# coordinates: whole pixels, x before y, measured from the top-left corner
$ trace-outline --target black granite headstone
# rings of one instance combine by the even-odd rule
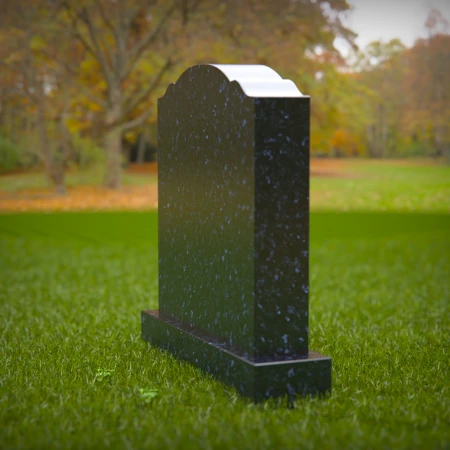
[[[269,67],[256,65],[196,65],[185,71],[158,102],[159,268],[159,311],[142,311],[142,335],[144,339],[211,373],[224,382],[233,385],[240,393],[258,400],[274,396],[323,393],[331,390],[331,359],[308,351],[309,176],[309,97],[302,95],[291,80],[284,80]]]

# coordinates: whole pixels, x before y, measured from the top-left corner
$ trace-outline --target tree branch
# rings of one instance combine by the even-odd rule
[[[151,115],[153,111],[153,110],[149,108],[149,109],[143,112],[140,116],[125,123],[120,126],[122,132],[126,132],[138,127],[142,125]]]
[[[8,92],[9,96],[7,97],[5,94],[5,98],[10,98],[13,96],[10,94],[14,94],[27,99],[32,99],[33,101],[36,99],[36,95],[34,93],[28,92],[26,91],[28,90],[23,90],[16,87],[10,87],[9,89],[8,87]]]
[[[183,0],[182,3],[182,20],[183,26],[186,26],[189,21],[189,14],[193,13],[197,9],[200,4],[202,0],[198,0],[194,1],[190,9],[188,5],[189,0]]]
[[[83,85],[72,81],[72,80],[68,79],[64,80],[70,83],[74,88],[80,90],[82,94],[92,102],[96,104],[106,110],[108,106],[106,102],[94,94],[93,94],[91,90]]]
[[[77,22],[75,17],[72,16],[72,31],[75,37],[80,41],[87,52],[91,54],[94,58],[94,59],[98,60],[98,56],[96,52],[92,47],[88,41],[83,37],[77,26]]]
[[[82,11],[78,13],[78,16],[86,26],[88,30],[93,46],[93,51],[94,49],[93,55],[99,62],[108,84],[110,86],[114,83],[114,79],[113,74],[109,67],[107,59],[102,49],[97,36],[97,31],[94,26],[88,12],[85,7]],[[82,40],[83,44],[85,44],[85,40]]]
[[[176,2],[173,2],[171,7],[165,13],[157,26],[150,31],[139,41],[130,49],[127,56],[128,66],[125,67],[120,75],[120,82],[124,81],[134,68],[140,57],[145,50],[149,46],[155,41],[174,12],[176,8]]]
[[[157,74],[149,85],[139,93],[133,93],[136,95],[130,95],[128,99],[125,100],[124,115],[128,114],[130,112],[149,96],[159,85],[165,73],[172,67],[173,63],[170,57],[169,57],[164,65]]]
[[[117,43],[118,39],[117,31],[108,17],[106,12],[100,0],[95,0],[95,5],[96,5],[102,19],[105,24],[106,28],[110,31]]]
[[[115,62],[115,73],[120,75],[126,65],[126,53],[127,41],[131,24],[133,19],[138,13],[138,9],[127,8],[124,0],[119,0],[117,4],[115,33],[116,37],[116,49],[117,47]]]
[[[54,59],[53,61],[56,65],[53,70],[56,75],[60,77],[64,77],[64,82],[66,82],[76,89],[81,91],[86,97],[94,103],[101,107],[105,109],[107,108],[107,103],[95,94],[88,88],[82,84],[76,81],[72,77],[78,76],[78,71],[76,70],[63,60]],[[44,50],[45,55],[50,59],[52,55]],[[23,68],[22,72],[26,72],[26,68]],[[0,66],[2,63],[0,60]]]

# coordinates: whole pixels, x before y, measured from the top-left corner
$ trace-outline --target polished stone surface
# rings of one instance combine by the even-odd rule
[[[273,386],[238,390],[255,398],[286,393],[325,392],[331,388],[331,359],[323,357],[311,359],[308,352],[308,301],[309,221],[309,97],[303,96],[291,81],[283,79],[270,68],[264,66],[198,65],[186,70],[158,102],[159,262],[159,314],[143,313],[143,337],[214,374],[237,388],[240,383],[231,376],[219,376],[234,357],[239,359],[241,368],[248,366],[252,387],[257,373],[274,373],[280,365],[280,376],[273,376]],[[287,362],[302,365],[310,376],[300,376],[295,384],[282,381]],[[218,349],[213,364],[201,350],[204,345]],[[262,371],[254,368],[265,363],[277,363]],[[161,339],[162,333],[168,335],[166,344]],[[193,347],[186,344],[194,339]],[[318,359],[321,369],[316,371]],[[304,379],[304,389],[299,386]]]
[[[143,311],[141,315],[142,323],[142,337],[153,344],[166,350],[182,360],[187,361],[215,376],[219,380],[236,388],[239,393],[258,401],[273,397],[287,396],[291,398],[297,395],[303,396],[323,394],[331,391],[331,359],[314,352],[310,352],[307,358],[280,362],[265,362],[259,363],[251,361],[225,348],[221,345],[200,334],[195,334],[182,328],[177,324],[169,320],[160,320],[157,311]]]

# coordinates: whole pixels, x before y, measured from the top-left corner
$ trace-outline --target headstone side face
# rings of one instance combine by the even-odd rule
[[[309,219],[309,96],[298,98],[268,98],[255,100],[255,303],[255,357],[266,361],[306,357],[308,353],[308,303]]]
[[[159,191],[159,298],[160,316],[179,322],[250,357],[254,354],[254,196],[254,101],[244,94],[236,82],[230,83],[219,70],[212,66],[194,67],[186,72],[158,103]]]

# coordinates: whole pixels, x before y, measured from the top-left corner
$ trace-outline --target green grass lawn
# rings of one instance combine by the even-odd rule
[[[388,212],[349,212],[316,211],[311,218],[311,299],[310,312],[311,348],[333,358],[333,395],[324,399],[298,399],[294,409],[286,408],[286,401],[271,401],[255,405],[188,364],[182,363],[140,339],[140,309],[157,308],[157,213],[0,214],[0,449],[47,448],[218,448],[222,449],[285,448],[382,448],[427,449],[450,448],[450,216],[434,203],[435,210],[417,202],[413,212],[396,212],[393,201]],[[420,170],[412,193],[428,182]],[[314,181],[313,190],[322,189],[318,181]],[[353,199],[353,190],[342,188]],[[395,181],[389,187],[395,193]]]
[[[15,193],[19,193],[24,190],[50,188],[52,187],[48,179],[43,172],[31,172],[29,173],[0,175],[0,190],[11,194]],[[66,174],[66,184],[68,188],[81,185],[98,186],[102,186],[103,176],[103,169],[100,167],[95,167],[85,171],[74,170]],[[157,183],[157,179],[155,175],[151,174],[135,174],[123,172],[122,177],[122,182],[124,186],[139,186],[153,184]]]
[[[313,194],[311,206],[316,209],[334,211],[368,211],[381,212],[385,211],[406,212],[439,212],[450,213],[450,165],[435,166],[403,165],[383,163],[374,164],[366,160],[345,160],[341,163],[346,177],[312,178],[311,183],[311,189]]]

